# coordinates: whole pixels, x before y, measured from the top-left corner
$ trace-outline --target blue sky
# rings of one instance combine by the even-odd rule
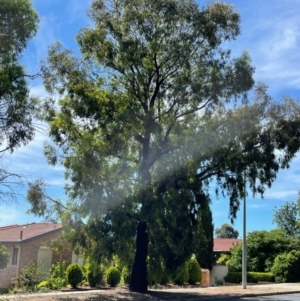
[[[279,100],[282,96],[287,94],[295,98],[300,98],[300,17],[300,2],[292,0],[281,1],[277,0],[268,1],[254,0],[248,1],[226,1],[235,5],[241,16],[242,21],[241,25],[242,33],[237,40],[227,45],[232,51],[233,56],[237,56],[244,50],[248,51],[256,68],[255,81],[264,81],[269,87],[269,92],[274,98]],[[75,40],[75,36],[79,29],[91,23],[86,14],[90,1],[76,0],[34,0],[33,3],[40,16],[41,20],[37,36],[33,39],[23,56],[23,63],[27,69],[28,73],[35,74],[39,68],[39,62],[46,57],[48,45],[57,40],[61,41],[65,47],[78,51]],[[292,162],[289,170],[281,170],[271,189],[266,190],[264,200],[259,197],[253,198],[250,193],[247,202],[247,231],[259,230],[263,229],[269,230],[275,227],[272,223],[273,210],[275,206],[279,207],[287,201],[296,201],[300,187],[300,154]],[[11,155],[6,154],[5,158],[10,170],[24,174],[30,179],[44,178],[49,184],[49,193],[52,197],[65,199],[63,188],[65,182],[62,167],[52,167],[48,165],[43,155],[43,145],[47,138],[45,134],[37,131],[35,139],[28,145],[17,150]],[[29,206],[25,198],[20,196],[17,204],[0,205],[0,226],[18,223],[25,223],[43,220],[25,213]],[[228,200],[221,197],[217,199],[212,195],[212,208],[215,227],[219,227],[222,223],[229,222],[228,215]],[[36,80],[29,82],[32,95],[45,96],[45,92],[40,81]],[[242,235],[242,211],[240,211],[234,225]],[[20,193],[26,194],[25,188]]]

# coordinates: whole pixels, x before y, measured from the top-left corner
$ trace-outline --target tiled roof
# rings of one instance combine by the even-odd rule
[[[40,235],[48,233],[61,228],[61,224],[59,223],[53,224],[55,223],[30,223],[32,224],[18,225],[17,224],[3,227],[0,227],[0,242],[18,242],[33,238]]]
[[[213,251],[216,252],[229,252],[231,248],[237,244],[242,243],[242,239],[235,239],[219,238],[215,238],[214,241],[214,246]]]

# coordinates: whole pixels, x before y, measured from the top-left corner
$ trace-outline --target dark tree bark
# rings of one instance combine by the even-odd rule
[[[132,271],[129,289],[132,291],[139,292],[146,292],[148,288],[147,277],[147,259],[148,247],[148,243],[147,222],[139,222],[137,226],[136,247],[136,251]]]

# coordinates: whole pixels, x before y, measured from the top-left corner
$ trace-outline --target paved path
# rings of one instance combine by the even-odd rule
[[[35,301],[39,300],[48,301],[78,301],[82,300],[89,301],[95,301],[99,300],[104,301],[166,301],[187,301],[230,300],[254,300],[265,301],[276,300],[275,297],[262,299],[252,298],[258,296],[265,296],[272,295],[277,297],[279,295],[296,293],[300,294],[300,283],[298,284],[282,284],[260,285],[253,285],[244,290],[241,286],[230,286],[203,288],[175,289],[155,290],[151,290],[147,293],[143,294],[134,293],[130,292],[126,289],[116,289],[87,291],[66,292],[57,292],[42,294],[12,295],[0,296],[0,300],[15,301]],[[279,300],[290,301],[299,300],[298,295],[296,299],[276,299]]]

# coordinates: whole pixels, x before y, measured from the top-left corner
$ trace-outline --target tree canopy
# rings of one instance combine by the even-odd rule
[[[297,250],[297,241],[291,238],[284,235],[284,231],[277,229],[276,230],[266,231],[256,231],[250,232],[247,236],[247,271],[264,272],[270,272],[275,260],[276,256],[283,253],[287,253],[293,250]],[[236,271],[242,271],[242,244],[238,244],[231,249],[231,255],[228,261],[227,258],[227,265],[229,265],[230,269]]]
[[[28,42],[35,34],[37,30],[38,17],[32,6],[31,2],[27,0],[14,0],[10,1],[4,0],[0,0],[0,184],[2,187],[0,190],[0,201],[7,201],[14,194],[10,187],[14,177],[17,181],[19,176],[17,172],[13,173],[9,171],[3,160],[3,156],[5,152],[12,152],[16,148],[27,143],[33,138],[34,134],[33,118],[35,110],[36,100],[29,96],[29,92],[26,78],[30,77],[25,72],[19,61],[19,56],[26,46]]]
[[[239,234],[239,232],[238,231],[234,229],[234,227],[229,224],[224,223],[220,228],[216,228],[215,231],[215,237],[218,238],[238,238]]]
[[[195,250],[201,230],[201,219],[209,219],[209,213],[202,215],[201,211],[208,207],[209,199],[209,189],[212,182],[217,183],[216,193],[229,196],[229,216],[234,219],[244,192],[244,176],[253,193],[263,194],[266,187],[270,187],[280,168],[286,168],[299,148],[299,104],[288,97],[276,102],[268,95],[266,86],[253,80],[254,68],[246,51],[236,58],[231,58],[229,49],[223,46],[240,35],[240,18],[232,5],[219,2],[200,7],[194,0],[117,0],[111,1],[93,0],[89,14],[95,25],[81,30],[77,38],[83,58],[78,58],[69,50],[65,50],[61,44],[55,44],[50,48],[48,59],[44,66],[44,82],[50,96],[44,103],[44,119],[50,124],[50,133],[53,143],[46,146],[45,152],[50,164],[61,163],[65,166],[70,213],[67,219],[74,228],[75,222],[82,227],[82,220],[88,221],[85,230],[96,241],[101,241],[101,252],[122,252],[128,245],[132,248],[136,238],[136,250],[133,262],[130,289],[137,291],[147,291],[147,257],[160,258],[167,268],[178,268]],[[58,103],[50,97],[56,93],[61,96]],[[212,228],[204,232],[214,234]],[[83,243],[79,234],[76,238]]]
[[[277,225],[280,228],[284,230],[287,236],[296,237],[300,238],[300,197],[297,202],[287,202],[282,206],[280,208],[276,208],[274,213],[273,220]]]

